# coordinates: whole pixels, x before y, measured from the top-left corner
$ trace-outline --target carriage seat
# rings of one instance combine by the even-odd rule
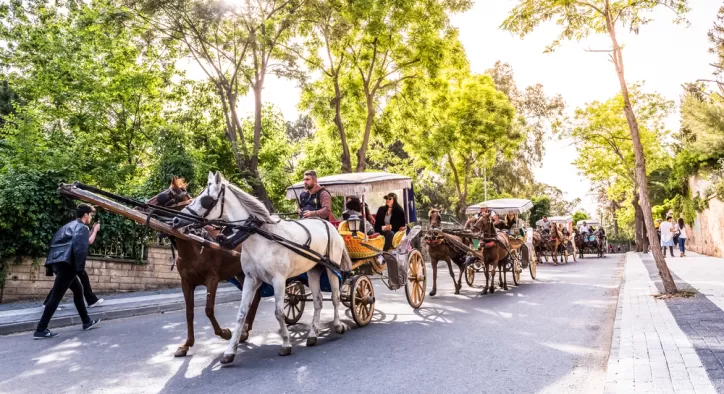
[[[339,234],[343,236],[352,235],[352,233],[349,229],[348,221],[344,220],[346,221],[341,221],[337,227]],[[380,237],[380,233],[374,233],[368,236],[369,239],[374,239]]]

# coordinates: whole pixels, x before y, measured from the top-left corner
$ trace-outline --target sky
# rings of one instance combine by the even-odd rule
[[[498,28],[517,1],[509,0],[476,0],[474,7],[463,14],[451,16],[452,24],[458,28],[473,72],[482,73],[498,60],[509,63],[513,68],[519,88],[539,83],[543,84],[548,95],[561,94],[567,104],[567,113],[572,114],[575,109],[595,100],[605,100],[616,95],[620,89],[613,64],[608,59],[608,53],[589,53],[587,49],[609,49],[610,43],[606,36],[594,36],[578,42],[565,42],[553,53],[545,54],[543,49],[557,37],[560,30],[554,23],[541,26],[522,39]],[[663,7],[649,15],[654,21],[642,27],[639,34],[635,35],[619,27],[618,38],[624,49],[623,53],[626,76],[628,84],[644,80],[646,91],[655,91],[677,103],[677,113],[667,119],[666,125],[675,133],[679,128],[678,106],[683,83],[711,77],[712,68],[708,64],[714,61],[714,56],[708,52],[709,46],[707,32],[712,27],[718,10],[724,3],[720,0],[694,0],[689,2],[692,10],[688,15],[690,26],[672,24],[673,14]],[[567,199],[582,198],[581,208],[593,215],[596,211],[596,205],[588,182],[571,163],[576,157],[576,151],[569,141],[550,136],[542,166],[534,169],[535,180],[559,187]],[[272,103],[280,109],[287,120],[295,120],[300,112],[297,107],[300,91],[294,82],[270,77],[266,83],[264,97],[266,102]],[[253,98],[248,95],[240,101],[243,116],[250,115],[253,108]]]

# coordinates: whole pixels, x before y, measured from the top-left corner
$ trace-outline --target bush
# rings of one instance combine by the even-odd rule
[[[45,256],[47,245],[58,228],[72,219],[73,204],[68,200],[58,195],[57,190],[60,183],[65,181],[66,177],[64,173],[56,170],[39,170],[13,166],[8,166],[0,176],[0,234],[0,260],[12,256],[29,256],[36,257]]]

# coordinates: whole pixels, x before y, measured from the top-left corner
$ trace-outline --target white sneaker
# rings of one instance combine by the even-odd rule
[[[101,298],[100,300],[99,298],[97,302],[93,304],[88,306],[88,308],[93,308],[102,305],[104,301],[105,300]]]

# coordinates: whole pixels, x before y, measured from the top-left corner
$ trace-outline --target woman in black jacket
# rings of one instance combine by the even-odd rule
[[[404,230],[407,224],[404,209],[399,205],[396,193],[391,193],[385,196],[385,205],[378,209],[375,220],[375,231],[385,237],[385,243],[384,250],[387,251],[391,249],[394,236],[397,231]]]

